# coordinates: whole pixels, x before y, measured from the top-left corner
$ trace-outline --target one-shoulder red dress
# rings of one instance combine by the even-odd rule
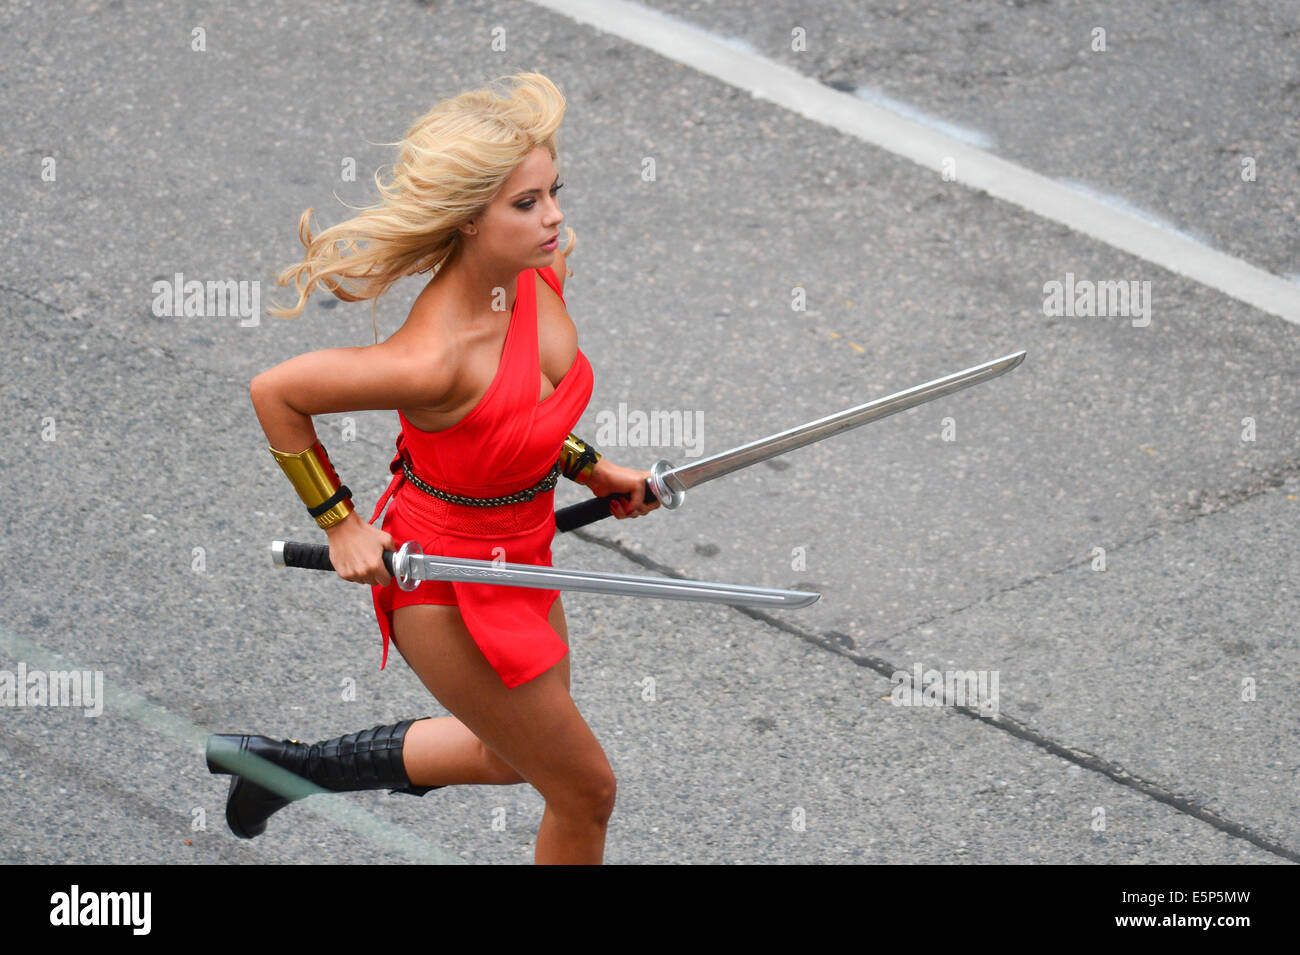
[[[389,504],[382,526],[398,546],[415,539],[426,554],[552,566],[550,545],[555,532],[554,489],[537,493],[531,501],[486,507],[444,502],[406,481],[402,467],[404,456],[417,477],[438,489],[479,498],[505,495],[536,485],[559,459],[564,441],[584,412],[593,391],[594,373],[581,350],[553,393],[538,402],[541,387],[535,270],[564,301],[552,269],[545,267],[521,271],[498,371],[479,403],[458,423],[435,433],[416,428],[401,413],[396,455],[389,467],[395,477],[377,503],[371,524]],[[559,590],[456,581],[423,581],[412,591],[402,591],[394,580],[385,586],[372,586],[372,597],[383,641],[381,668],[385,667],[392,628],[392,610],[412,604],[455,604],[480,651],[508,688],[513,688],[544,672],[564,657],[567,647],[547,618]]]

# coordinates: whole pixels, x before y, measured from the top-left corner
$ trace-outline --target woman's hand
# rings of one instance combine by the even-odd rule
[[[645,482],[652,472],[635,470],[610,463],[606,458],[600,458],[588,482],[588,486],[596,496],[601,497],[612,494],[628,494],[630,500],[613,500],[610,505],[611,513],[619,519],[639,516],[661,506],[659,501],[645,503]]]
[[[355,510],[342,521],[326,530],[331,562],[339,576],[347,581],[383,586],[388,584],[392,579],[383,562],[383,550],[396,550],[391,535],[363,521]]]

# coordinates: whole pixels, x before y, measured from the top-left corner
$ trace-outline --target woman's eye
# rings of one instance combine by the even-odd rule
[[[525,211],[531,208],[535,205],[535,201],[531,199],[517,205],[517,208]],[[561,182],[551,188],[550,193],[554,196],[564,184]]]

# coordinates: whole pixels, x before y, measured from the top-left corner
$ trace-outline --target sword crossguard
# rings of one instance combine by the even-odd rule
[[[655,497],[664,508],[673,509],[681,505],[684,499],[686,488],[675,475],[667,474],[674,467],[668,460],[660,459],[651,466],[648,481],[649,486]]]
[[[418,581],[411,578],[411,558],[424,556],[422,549],[416,541],[408,540],[397,550],[393,555],[391,563],[390,574],[396,581],[399,589],[409,592],[416,589]]]

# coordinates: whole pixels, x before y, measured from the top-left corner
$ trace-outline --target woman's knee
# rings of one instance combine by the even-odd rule
[[[606,763],[603,767],[589,767],[564,779],[549,792],[542,793],[549,807],[564,816],[602,824],[608,821],[613,812],[617,793],[617,780]]]
[[[593,793],[594,799],[592,805],[598,819],[602,824],[608,820],[612,814],[615,805],[617,792],[617,781],[611,769],[600,783]]]

